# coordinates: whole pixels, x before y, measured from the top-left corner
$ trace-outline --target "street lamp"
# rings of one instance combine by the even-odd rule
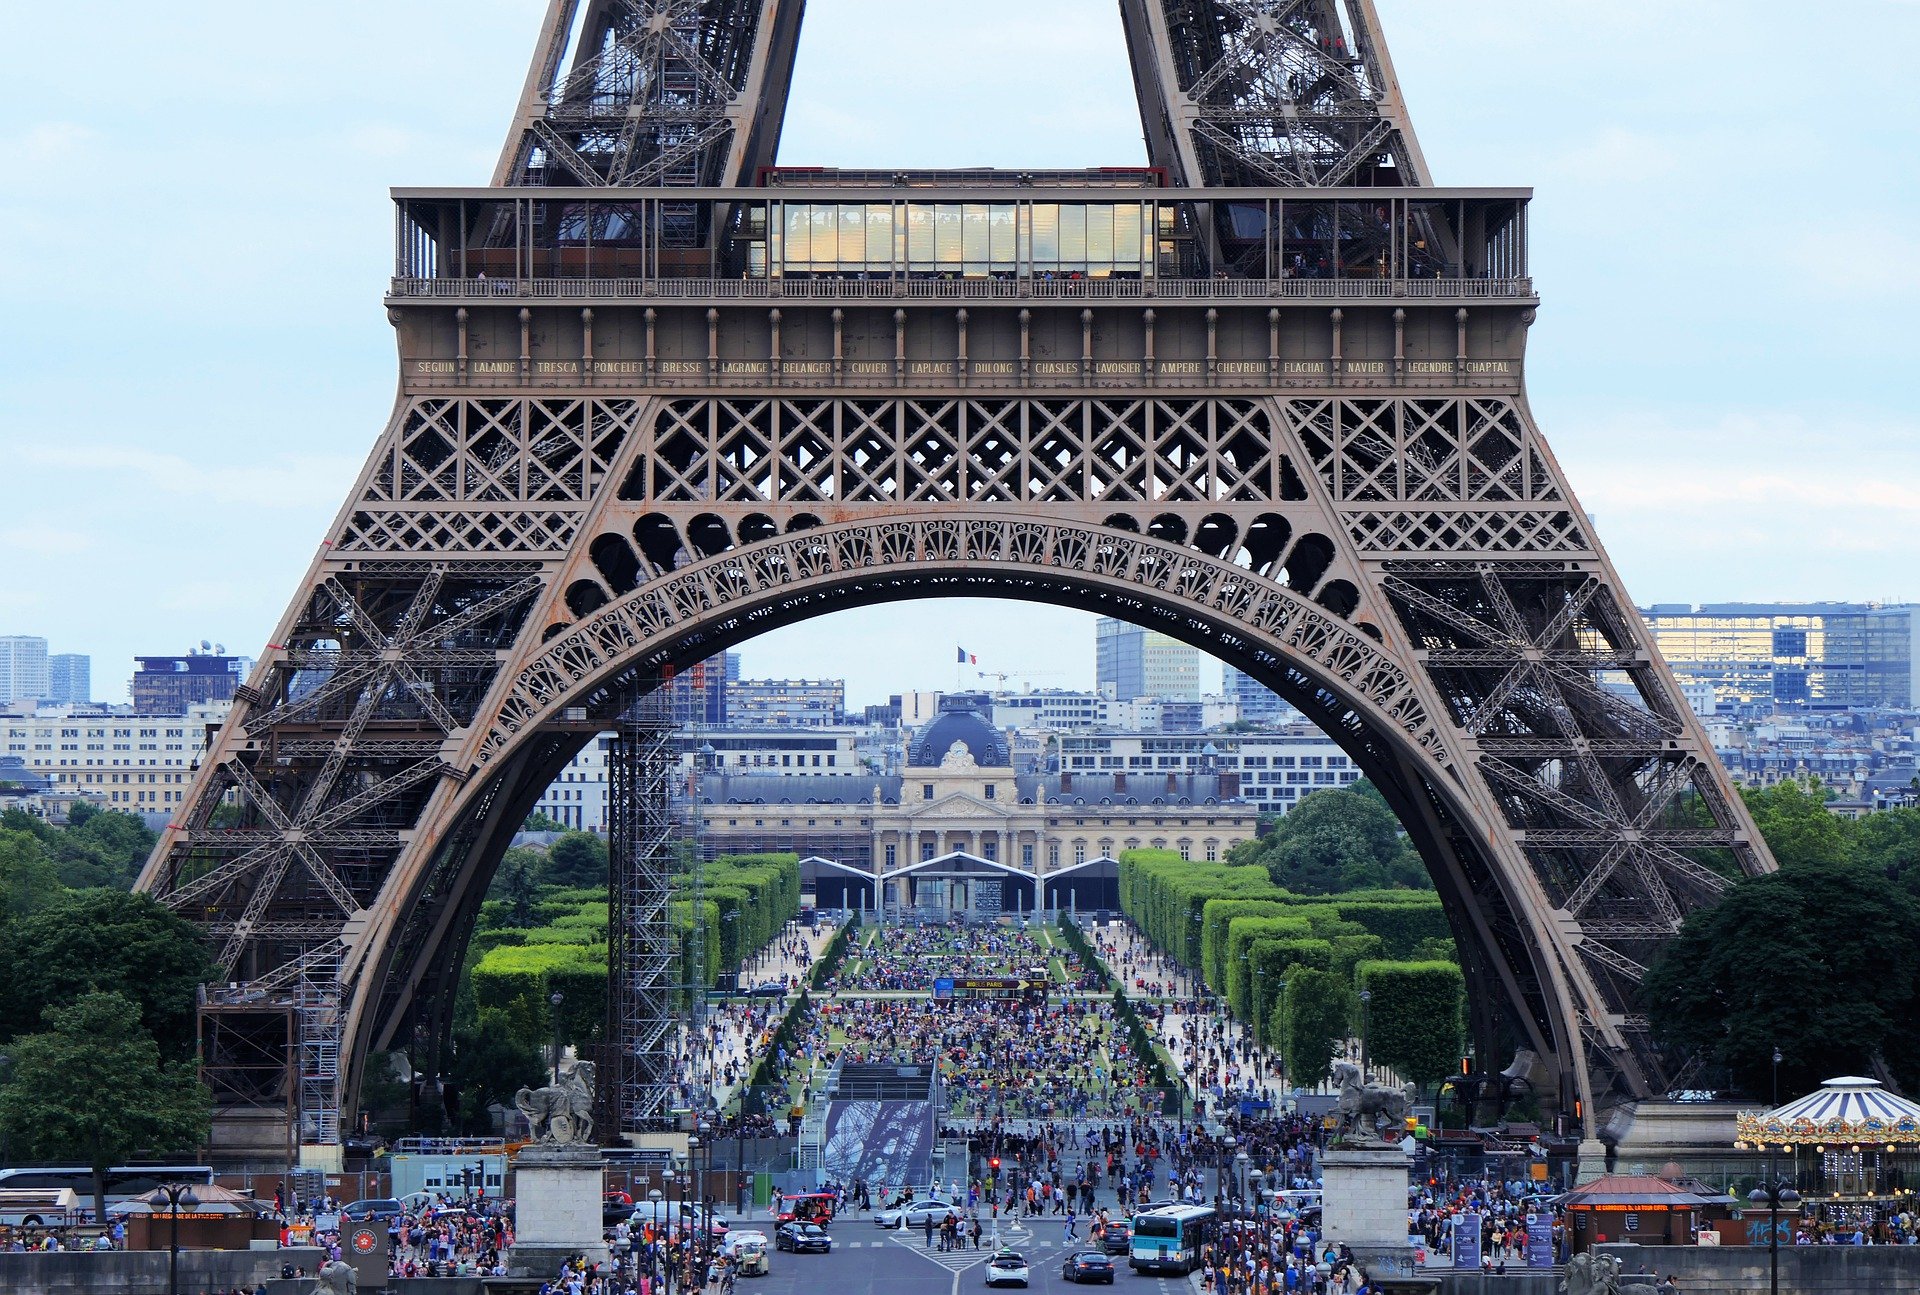
[[[1786,1207],[1799,1205],[1800,1196],[1790,1183],[1783,1181],[1777,1172],[1777,1144],[1769,1141],[1766,1148],[1768,1155],[1768,1182],[1750,1192],[1749,1201],[1768,1208],[1770,1295],[1778,1295],[1778,1248],[1781,1210]],[[1778,1070],[1784,1056],[1777,1045],[1771,1052],[1773,1105],[1777,1110],[1779,1097]]]
[[[548,1000],[552,1009],[552,1069],[553,1083],[557,1088],[560,1084],[560,1068],[562,1052],[560,1008],[564,1000],[564,995],[556,989],[550,996]]]
[[[714,1163],[714,1137],[710,1135],[702,1141],[705,1158],[705,1172],[700,1180],[702,1201],[705,1209],[705,1240],[709,1248],[713,1248],[712,1235],[714,1224],[714,1208],[716,1203],[711,1191],[711,1185]]]
[[[704,1275],[705,1249],[710,1226],[701,1212],[705,1193],[700,1167],[699,1155],[703,1139],[697,1133],[689,1136],[687,1141],[689,1189],[687,1195],[688,1202],[692,1207],[695,1232],[693,1239],[692,1250],[696,1263],[702,1266],[702,1272],[696,1275],[696,1279]]]
[[[1237,1146],[1237,1139],[1233,1134],[1227,1134],[1222,1138],[1216,1157],[1216,1199],[1224,1198],[1233,1194],[1228,1190],[1231,1181],[1228,1177],[1228,1163]]]
[[[1369,1079],[1368,1040],[1370,1019],[1369,1006],[1372,996],[1371,989],[1362,989],[1359,995],[1361,1007],[1361,1079],[1363,1083]]]
[[[1261,1033],[1259,1009],[1259,987],[1252,960],[1251,952],[1240,954],[1239,960],[1246,965],[1246,972],[1253,1004],[1248,1038],[1251,1044],[1257,1046]]]
[[[178,1221],[181,1210],[193,1212],[200,1203],[190,1184],[162,1184],[145,1199],[151,1211],[167,1208],[170,1222],[170,1235],[168,1277],[168,1295],[179,1295],[177,1266],[179,1251]]]
[[[1786,1181],[1773,1175],[1776,1148],[1771,1142],[1768,1146],[1769,1185],[1757,1187],[1748,1195],[1751,1203],[1769,1210],[1769,1295],[1778,1295],[1778,1245],[1782,1211],[1793,1207],[1796,1215],[1800,1197],[1797,1191]]]

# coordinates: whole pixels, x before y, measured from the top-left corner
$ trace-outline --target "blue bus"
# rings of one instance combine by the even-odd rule
[[[1216,1211],[1209,1207],[1173,1204],[1134,1216],[1130,1260],[1130,1267],[1137,1272],[1167,1272],[1189,1274],[1201,1264],[1201,1246],[1214,1239],[1217,1222]]]

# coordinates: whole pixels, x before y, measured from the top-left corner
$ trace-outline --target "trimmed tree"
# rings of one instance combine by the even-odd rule
[[[1282,996],[1280,1033],[1284,1039],[1285,1061],[1291,1083],[1311,1086],[1329,1078],[1332,1059],[1341,1051],[1350,1035],[1357,1003],[1353,990],[1329,972],[1295,964],[1286,971],[1287,990]]]
[[[606,842],[594,834],[574,831],[564,833],[549,847],[540,877],[542,884],[576,887],[605,887],[608,881],[608,847]]]
[[[1372,994],[1366,1016],[1368,1056],[1423,1088],[1456,1070],[1464,1049],[1462,1016],[1465,999],[1464,979],[1459,968],[1451,963],[1370,961],[1359,964],[1356,975],[1360,986]]]

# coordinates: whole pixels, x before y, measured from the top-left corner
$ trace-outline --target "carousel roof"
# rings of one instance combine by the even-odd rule
[[[1843,1076],[1827,1080],[1816,1091],[1766,1113],[1743,1113],[1737,1117],[1737,1137],[1740,1144],[1816,1145],[1832,1143],[1920,1144],[1920,1105],[1884,1089],[1875,1079],[1858,1076]]]

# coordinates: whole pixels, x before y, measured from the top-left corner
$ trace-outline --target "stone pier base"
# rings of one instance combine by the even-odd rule
[[[603,1163],[598,1147],[590,1145],[534,1145],[515,1157],[515,1241],[507,1257],[509,1276],[547,1278],[557,1275],[562,1264],[578,1254],[591,1263],[605,1264],[610,1260],[602,1223]]]

